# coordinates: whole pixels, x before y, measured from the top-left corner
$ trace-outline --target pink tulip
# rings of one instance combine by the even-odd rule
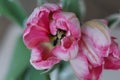
[[[111,69],[113,70],[120,69],[120,50],[118,49],[118,45],[115,41],[115,38],[111,37],[109,30],[107,26],[107,21],[103,20],[93,20],[89,21],[82,26],[82,35],[80,40],[79,41],[79,52],[76,58],[71,60],[70,61],[72,67],[75,74],[79,80],[100,80],[102,72],[104,68],[107,69]]]
[[[115,41],[115,38],[111,37],[109,30],[107,26],[107,21],[105,20],[93,20],[89,21],[85,24],[82,27],[82,31],[81,40],[80,38],[78,45],[79,43],[79,50],[76,58],[70,59],[70,63],[74,72],[78,79],[79,80],[100,80],[101,78],[102,72],[104,68],[107,69],[111,69],[113,70],[120,69],[120,50],[118,49],[118,45]]]
[[[81,35],[80,24],[74,13],[68,12],[62,12],[60,7],[58,5],[52,4],[44,4],[43,6],[36,8],[29,18],[28,19],[26,23],[26,27],[27,26],[24,32],[23,37],[24,42],[27,47],[32,50],[32,52],[30,62],[35,68],[39,70],[52,68],[55,64],[60,62],[60,60],[64,60],[66,61],[72,59],[76,57],[79,50],[78,41],[79,40]]]
[[[111,39],[110,36],[111,38],[109,31],[108,26],[107,28],[106,21],[104,20],[93,20],[86,22],[82,27],[82,41],[81,39],[82,43],[82,46],[83,52],[87,57],[90,62],[94,67],[99,66],[102,64],[103,64],[103,57],[107,57],[109,53],[109,48],[111,43]]]
[[[35,68],[40,70],[43,69],[47,69],[52,68],[53,65],[60,62],[60,60],[56,57],[55,57],[51,51],[51,50],[53,47],[49,42],[53,40],[49,37],[51,36],[50,29],[50,25],[49,27],[50,22],[52,19],[52,15],[56,12],[60,12],[61,10],[61,9],[58,5],[52,4],[44,4],[43,6],[39,7],[36,8],[30,16],[27,21],[26,24],[27,27],[26,28],[23,35],[23,40],[26,46],[32,50],[31,59],[30,57],[30,62]]]

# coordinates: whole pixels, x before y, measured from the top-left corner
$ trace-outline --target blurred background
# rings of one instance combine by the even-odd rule
[[[22,29],[18,27],[15,26],[19,26],[18,25],[14,23],[10,20],[4,16],[0,16],[0,80],[3,80],[3,78],[5,74],[7,67],[8,63],[9,65],[9,60],[10,60],[14,45],[15,45],[15,42],[17,37],[22,31]],[[111,0],[84,0],[85,2],[86,9],[86,13],[83,21],[88,21],[86,20],[101,18],[105,18],[111,15],[111,14],[118,13],[120,10],[120,0],[113,0],[115,1]],[[19,0],[21,3],[23,7],[24,7],[28,14],[29,15],[33,10],[35,8],[37,4],[36,0]],[[103,79],[101,80],[120,80],[120,71],[105,71],[103,75]],[[112,34],[118,37],[119,37],[118,40],[120,43],[120,25],[118,25],[113,29],[112,30]],[[51,1],[53,0],[48,0],[48,2]]]

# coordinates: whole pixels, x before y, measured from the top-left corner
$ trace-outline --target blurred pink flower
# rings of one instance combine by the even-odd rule
[[[81,35],[80,24],[78,20],[75,15],[75,14],[68,12],[62,12],[60,7],[54,4],[46,4],[42,6],[35,9],[34,11],[28,19],[26,25],[27,26],[24,32],[23,37],[24,42],[26,46],[32,50],[31,58],[30,61],[33,66],[37,69],[41,70],[42,69],[47,69],[52,68],[53,65],[60,62],[60,60],[68,60],[76,57],[79,49],[78,43],[77,43],[80,38]]]
[[[81,34],[81,39],[79,41],[79,52],[77,57],[71,60],[70,61],[72,67],[74,72],[78,78],[80,80],[100,80],[102,72],[104,68],[106,69],[110,69],[115,70],[120,69],[120,50],[118,49],[118,45],[116,41],[115,43],[115,38],[112,37],[108,28],[107,24],[108,24],[106,20],[102,20],[96,19],[97,20],[93,20],[86,22],[82,27]]]
[[[103,20],[99,20],[95,19],[97,20],[92,20],[85,23],[82,27],[81,33],[82,31],[81,39],[79,41],[79,51],[78,55],[75,59],[71,60],[70,61],[72,67],[74,72],[78,78],[80,80],[100,80],[100,78],[102,73],[104,61],[104,57],[107,57],[109,53],[109,50],[111,42],[111,38],[107,24],[107,21]]]

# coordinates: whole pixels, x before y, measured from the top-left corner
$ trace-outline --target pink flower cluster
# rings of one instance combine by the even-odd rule
[[[120,69],[120,50],[118,49],[118,45],[115,41],[115,38],[111,36],[109,29],[107,25],[108,24],[106,20],[101,19],[97,19],[86,22],[80,29],[80,25],[79,21],[74,13],[70,12],[63,12],[61,8],[58,5],[54,4],[45,4],[40,7],[36,8],[28,19],[26,23],[26,27],[24,32],[23,35],[23,39],[26,46],[30,49],[31,49],[31,54],[30,63],[38,70],[49,69],[51,68],[62,60],[67,61],[69,61],[72,67],[75,74],[78,78],[80,80],[100,80],[100,77],[103,69],[112,69],[117,70],[115,69]]]

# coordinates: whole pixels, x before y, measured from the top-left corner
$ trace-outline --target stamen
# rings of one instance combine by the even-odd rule
[[[57,36],[60,40],[61,39],[65,36],[66,32],[67,31],[59,30],[58,29]]]
[[[60,41],[65,35],[66,31],[60,30],[58,30],[56,35],[52,36],[54,35],[50,35],[50,40],[53,46],[60,45]]]
[[[53,46],[56,46],[58,42],[58,36],[53,42]]]

